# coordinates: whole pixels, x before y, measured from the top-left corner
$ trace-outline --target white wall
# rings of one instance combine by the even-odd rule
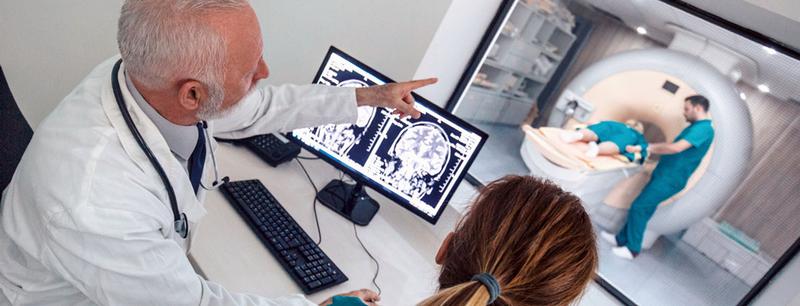
[[[412,77],[452,0],[407,0],[401,1],[379,0],[351,0],[343,1],[307,0],[303,1],[253,0],[253,5],[261,21],[265,42],[265,55],[272,72],[268,83],[309,83],[328,48],[333,44],[393,78],[400,80]],[[87,0],[77,1],[41,0],[0,1],[0,63],[5,71],[12,90],[26,118],[35,127],[55,106],[96,64],[118,52],[116,45],[116,25],[122,0]]]
[[[311,81],[330,45],[334,45],[391,78],[399,81],[411,78],[420,62],[449,5],[452,0],[405,0],[401,1],[379,0],[363,0],[263,1],[253,0],[253,5],[259,15],[265,39],[265,55],[272,73],[268,83],[307,83]]]
[[[422,61],[414,76],[416,78],[422,78],[432,76],[439,77],[439,84],[422,89],[417,92],[440,106],[444,106],[455,88],[467,65],[500,5],[503,0],[453,0]]]
[[[8,79],[10,87],[23,113],[34,128],[76,84],[100,61],[117,53],[116,42],[116,25],[122,0],[85,0],[80,2],[51,0],[27,0],[23,1],[0,1],[0,62]]]

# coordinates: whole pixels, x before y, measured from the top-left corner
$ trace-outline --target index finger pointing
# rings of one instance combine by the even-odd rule
[[[439,80],[436,78],[428,78],[426,79],[415,80],[399,83],[398,84],[402,86],[403,86],[403,88],[410,91],[413,90],[426,86],[436,83]]]

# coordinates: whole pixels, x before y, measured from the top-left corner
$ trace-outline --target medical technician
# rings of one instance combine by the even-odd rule
[[[328,87],[316,85],[255,88],[256,82],[268,76],[257,17],[246,0],[129,0],[124,3],[119,23],[118,41],[121,55],[99,65],[72,91],[38,127],[3,197],[0,237],[0,305],[292,305],[315,305],[300,295],[272,298],[232,292],[197,275],[186,257],[192,235],[198,232],[198,221],[207,213],[202,204],[206,189],[214,189],[224,181],[217,175],[214,154],[216,146],[213,136],[236,138],[323,124],[356,122],[358,105],[390,107],[402,115],[418,116],[409,91],[436,81],[432,79],[358,89]],[[366,290],[349,293],[370,304],[379,298]]]
[[[612,250],[615,255],[627,259],[632,259],[640,253],[643,238],[647,223],[654,213],[661,202],[673,196],[684,188],[689,178],[698,166],[711,145],[714,135],[714,130],[708,113],[709,101],[701,95],[695,95],[686,98],[684,104],[684,117],[690,124],[670,143],[660,143],[650,144],[648,148],[649,153],[662,155],[648,183],[633,202],[630,208],[625,225],[616,236],[605,231],[601,233],[602,237],[616,246]]]

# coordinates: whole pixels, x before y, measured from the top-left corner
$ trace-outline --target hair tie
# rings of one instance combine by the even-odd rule
[[[487,288],[490,295],[489,302],[488,300],[487,305],[491,304],[500,296],[501,292],[500,286],[495,277],[488,273],[481,273],[473,276],[471,280],[475,281],[479,281],[481,283]]]

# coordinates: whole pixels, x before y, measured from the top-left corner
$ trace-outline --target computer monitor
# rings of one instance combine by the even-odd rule
[[[391,114],[392,109],[364,107],[358,108],[358,118],[355,124],[328,125],[295,130],[287,136],[303,147],[346,173],[355,180],[355,184],[347,184],[338,180],[331,181],[317,196],[320,202],[357,224],[366,225],[379,208],[363,191],[363,185],[369,186],[429,222],[435,224],[487,138],[487,134],[414,93],[415,108],[421,112],[420,119],[404,118]],[[328,52],[312,83],[343,87],[363,87],[393,82],[392,80],[332,46]]]

